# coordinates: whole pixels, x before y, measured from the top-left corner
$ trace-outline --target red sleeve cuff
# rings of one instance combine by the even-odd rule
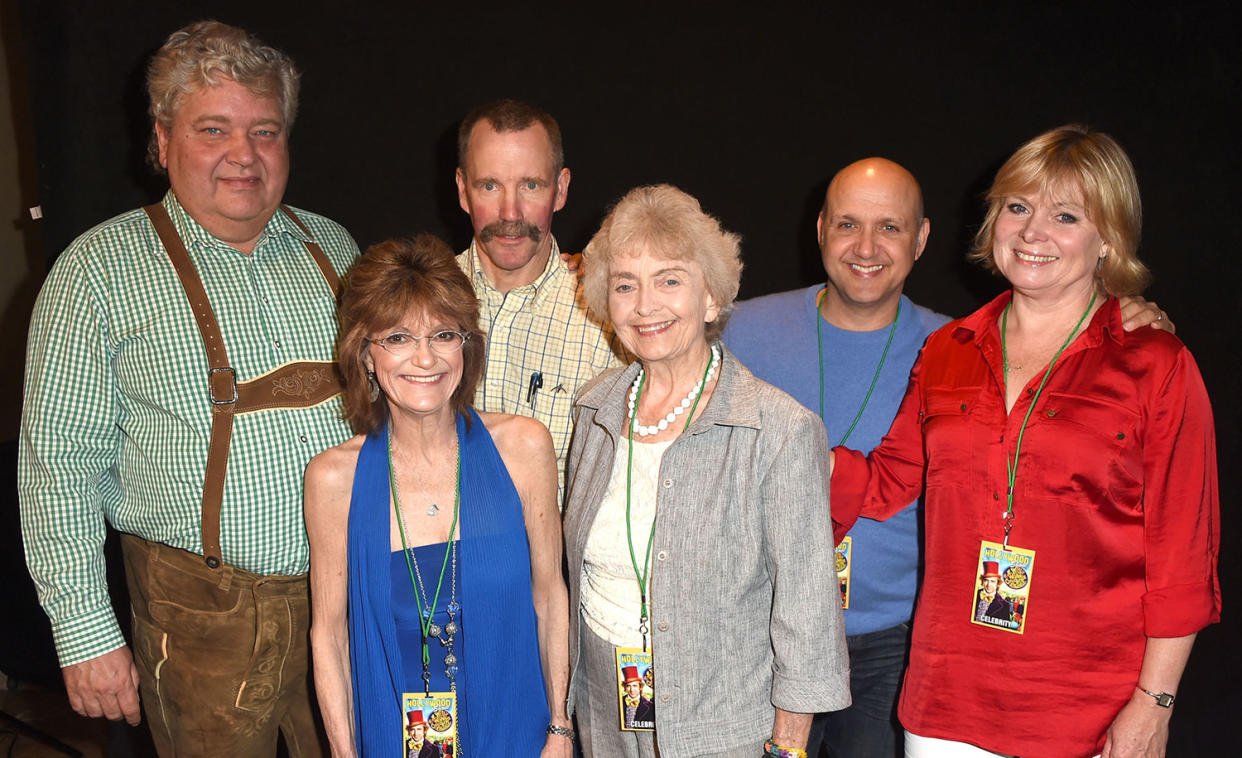
[[[1146,593],[1142,598],[1145,636],[1164,638],[1179,637],[1195,633],[1210,624],[1220,622],[1220,604],[1219,591],[1211,582],[1186,584],[1160,588]]]
[[[865,456],[857,451],[838,446],[833,449],[835,457],[833,472],[831,478],[831,512],[835,544],[839,544],[858,519],[867,487],[869,472]]]

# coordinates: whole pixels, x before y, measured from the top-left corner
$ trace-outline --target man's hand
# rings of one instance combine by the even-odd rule
[[[123,646],[101,656],[79,663],[64,667],[62,671],[71,707],[80,715],[96,718],[102,716],[114,721],[124,718],[130,725],[140,724],[140,713],[138,689],[138,673],[128,647]]]
[[[1145,300],[1142,296],[1123,297],[1119,298],[1124,331],[1133,331],[1144,326],[1165,330],[1171,333],[1175,333],[1175,329],[1167,314],[1154,302]]]
[[[1105,746],[1101,754],[1102,758],[1164,758],[1167,744],[1171,710],[1159,707],[1149,695],[1136,692],[1129,702],[1123,707],[1108,729]]]

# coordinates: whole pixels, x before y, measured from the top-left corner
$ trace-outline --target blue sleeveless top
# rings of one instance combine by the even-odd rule
[[[468,756],[538,756],[544,744],[549,715],[540,659],[530,579],[530,557],[521,502],[493,441],[477,414],[471,409],[469,431],[461,415],[456,421],[461,459],[460,553],[458,557],[461,639],[469,639],[469,658],[460,653],[459,695],[462,699],[459,730],[462,753]],[[348,590],[350,646],[358,751],[363,758],[387,758],[402,754],[403,717],[400,701],[401,693],[422,691],[421,639],[412,645],[402,644],[392,601],[395,559],[388,540],[391,512],[387,460],[387,426],[365,439],[357,464],[348,522]]]
[[[391,599],[399,648],[407,652],[403,657],[404,680],[422,682],[423,670],[421,656],[408,653],[422,650],[421,612],[404,551],[396,551],[391,554]],[[425,590],[434,597],[436,584],[445,559],[446,543],[436,543],[412,548],[412,556],[422,577]],[[466,620],[464,608],[455,615],[459,630],[454,636],[453,651],[458,661],[456,674],[457,696],[459,712],[464,713],[465,694],[469,686],[465,680],[466,640],[465,636]],[[448,691],[450,687],[444,664],[447,648],[435,637],[428,639],[429,664],[428,668],[430,692]],[[447,611],[452,585],[451,576],[452,564],[451,558],[446,568],[439,600],[433,614],[434,623],[444,628],[450,620]],[[458,558],[458,573],[460,578],[460,552]],[[460,544],[454,549],[460,551]]]

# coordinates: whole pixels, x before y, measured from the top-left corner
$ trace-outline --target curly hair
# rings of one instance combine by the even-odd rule
[[[608,278],[611,265],[618,256],[636,253],[644,247],[651,248],[670,258],[697,262],[704,272],[706,288],[720,309],[717,319],[706,324],[705,335],[710,344],[721,336],[739,290],[742,265],[740,258],[740,236],[724,230],[716,218],[704,212],[696,198],[671,185],[660,184],[638,187],[631,190],[613,207],[583,252],[583,286],[585,302],[592,315],[608,322]]]
[[[243,86],[257,97],[276,99],[280,106],[284,130],[291,130],[297,112],[300,74],[289,57],[281,51],[266,45],[242,29],[211,20],[193,23],[172,33],[150,62],[147,72],[149,111],[153,128],[147,151],[148,161],[160,172],[158,144],[154,128],[157,124],[169,133],[182,97],[203,87],[215,85],[222,79],[229,79]]]

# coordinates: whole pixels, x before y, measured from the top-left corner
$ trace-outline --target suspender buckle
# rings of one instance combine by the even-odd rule
[[[210,369],[208,373],[209,393],[210,402],[214,405],[228,405],[235,404],[238,398],[238,394],[235,369],[231,367],[219,367]]]

